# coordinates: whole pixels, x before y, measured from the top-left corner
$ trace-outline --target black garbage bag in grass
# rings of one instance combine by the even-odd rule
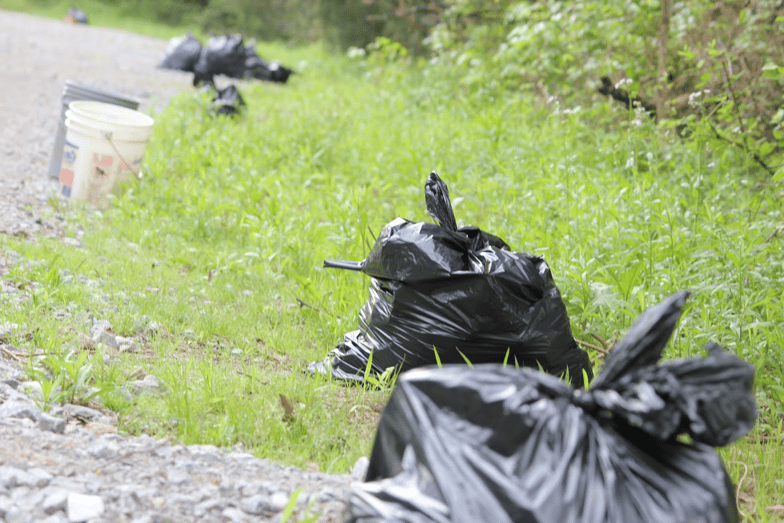
[[[212,108],[216,115],[237,116],[242,112],[246,104],[240,92],[236,86],[232,84],[222,89],[216,89],[213,98],[213,103]]]
[[[202,49],[198,60],[194,66],[194,85],[200,85],[201,83],[212,84],[216,75],[222,75],[233,78],[242,78],[245,71],[245,65],[246,51],[242,35],[238,33],[236,34],[211,37]]]
[[[664,522],[669,523],[726,523],[739,521],[733,486],[714,447],[726,445],[751,430],[756,417],[753,389],[754,367],[711,343],[706,357],[658,363],[688,295],[682,291],[644,313],[620,343],[615,346],[590,390],[576,390],[554,377],[533,370],[497,365],[431,367],[413,370],[400,377],[379,422],[365,483],[356,485],[344,519],[345,523],[395,522],[592,523]],[[692,442],[681,441],[686,433]]]
[[[276,62],[268,62],[260,58],[255,49],[256,45],[254,40],[250,40],[245,46],[246,50],[245,67],[244,77],[249,80],[250,78],[280,83],[286,83],[288,79],[294,72],[294,71]]]
[[[205,47],[193,34],[188,33],[184,36],[172,38],[167,45],[165,58],[158,67],[193,72],[193,86],[205,85],[214,86],[215,82],[214,77],[220,75],[238,79],[254,79],[282,83],[286,83],[294,71],[276,62],[267,62],[261,59],[256,52],[254,39],[244,43],[242,34],[236,34],[210,37]]]
[[[575,342],[565,306],[546,262],[540,257],[510,251],[504,240],[473,227],[457,227],[446,184],[433,172],[424,187],[428,211],[441,224],[417,223],[398,218],[385,226],[366,259],[361,262],[325,262],[325,266],[360,271],[372,277],[368,300],[359,313],[359,329],[345,334],[343,341],[324,360],[309,365],[310,372],[330,373],[334,378],[362,382],[367,371],[376,377],[392,366],[400,372],[435,363],[507,363],[543,369],[557,376],[568,375],[574,386],[582,386],[584,377],[593,377],[589,357]]]
[[[165,51],[166,55],[159,67],[166,69],[179,70],[188,72],[192,72],[196,63],[199,59],[202,51],[202,46],[200,41],[189,32],[185,36],[172,38],[167,45]]]

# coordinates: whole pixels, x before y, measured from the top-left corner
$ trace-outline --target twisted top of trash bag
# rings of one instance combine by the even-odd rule
[[[680,316],[689,292],[683,291],[675,294],[642,314],[628,332],[625,338],[616,344],[589,390],[575,390],[572,395],[574,403],[591,412],[599,412],[627,420],[629,424],[663,440],[667,440],[684,433],[689,434],[693,440],[713,446],[725,446],[750,431],[756,419],[756,408],[753,394],[754,368],[733,354],[725,351],[714,343],[708,343],[708,356],[659,364],[659,360]]]
[[[375,278],[408,282],[434,280],[463,275],[485,274],[488,264],[487,260],[476,255],[481,251],[488,249],[510,250],[509,245],[501,238],[474,227],[457,227],[447,186],[436,172],[432,172],[425,183],[425,199],[428,211],[439,223],[412,222],[402,218],[395,219],[383,228],[370,252],[362,262],[325,260],[324,267],[360,271]]]
[[[437,173],[433,171],[430,174],[426,182],[425,189],[425,199],[428,212],[438,222],[440,226],[452,231],[457,231],[457,225],[450,199],[447,185],[441,179]]]

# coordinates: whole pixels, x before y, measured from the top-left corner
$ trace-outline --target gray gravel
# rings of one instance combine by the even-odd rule
[[[0,519],[8,523],[43,522],[209,522],[280,521],[294,492],[301,489],[292,521],[319,512],[318,521],[340,521],[353,481],[362,477],[366,461],[360,459],[351,475],[328,475],[273,463],[244,453],[242,448],[222,449],[210,446],[185,446],[149,437],[128,438],[117,434],[117,419],[97,402],[90,406],[62,405],[44,413],[39,406],[40,386],[24,374],[25,353],[9,344],[7,334],[16,327],[5,324],[1,310],[26,296],[4,277],[18,260],[14,253],[0,253]],[[62,235],[64,217],[55,214],[48,203],[56,196],[60,185],[47,174],[61,107],[62,92],[66,79],[143,101],[140,110],[149,113],[163,107],[174,94],[191,90],[191,74],[157,69],[167,42],[118,30],[78,25],[0,10],[0,61],[6,71],[0,76],[0,191],[0,233],[29,237],[41,234]],[[94,318],[87,330],[93,342],[133,351],[137,339],[113,336],[109,323]],[[127,394],[163,393],[154,376],[143,376],[128,385]],[[151,325],[147,322],[138,335]]]
[[[0,60],[4,70],[0,78],[0,153],[0,232],[23,235],[39,232],[57,232],[58,221],[49,217],[47,202],[58,190],[58,183],[47,175],[62,105],[62,94],[66,80],[141,101],[140,110],[149,113],[161,109],[174,94],[192,90],[190,73],[158,69],[157,65],[164,56],[165,41],[123,31],[68,23],[0,10]]]

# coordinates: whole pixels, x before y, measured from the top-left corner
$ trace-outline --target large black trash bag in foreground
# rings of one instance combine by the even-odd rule
[[[584,373],[593,378],[588,355],[575,343],[566,309],[546,262],[540,257],[510,251],[504,240],[473,227],[457,228],[446,184],[433,172],[426,182],[425,195],[428,211],[441,224],[415,223],[399,218],[385,226],[367,257],[363,262],[325,262],[325,266],[362,271],[371,276],[369,299],[359,313],[359,329],[345,334],[343,341],[322,361],[309,365],[310,372],[330,373],[336,379],[362,381],[371,359],[370,373],[377,376],[392,366],[400,371],[437,363],[464,363],[464,356],[473,364],[505,362],[542,369],[555,375],[568,374],[573,385],[582,386]]]
[[[344,521],[348,523],[403,522],[628,523],[632,522],[701,523],[738,522],[733,486],[714,447],[727,445],[752,429],[756,415],[753,391],[754,370],[750,365],[710,343],[707,357],[658,364],[688,294],[682,291],[644,313],[622,341],[612,351],[590,390],[577,390],[545,373],[499,365],[428,367],[401,375],[379,422],[365,483],[356,485]],[[676,436],[687,433],[694,443],[683,443]]]

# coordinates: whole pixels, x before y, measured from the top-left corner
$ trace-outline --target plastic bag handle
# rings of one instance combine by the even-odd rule
[[[436,172],[431,172],[425,185],[425,198],[428,213],[437,220],[440,226],[449,230],[454,231],[458,230],[453,210],[449,196],[448,187],[438,175]]]
[[[341,261],[325,260],[323,266],[326,268],[331,268],[344,269],[356,271],[362,271],[365,262],[345,261]]]

